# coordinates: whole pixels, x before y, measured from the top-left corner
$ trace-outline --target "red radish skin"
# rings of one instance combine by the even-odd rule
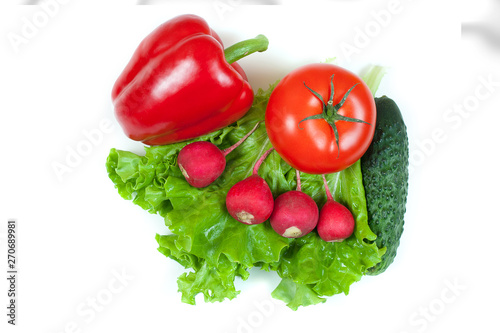
[[[340,242],[352,235],[355,224],[354,219],[350,211],[343,205],[335,201],[328,201],[321,209],[317,230],[320,237],[327,242]]]
[[[273,212],[270,218],[270,223],[272,227],[276,232],[284,237],[291,238],[296,238],[304,236],[313,230],[317,226],[319,215],[319,210],[315,201],[308,195],[302,192],[301,191],[299,172],[297,170],[297,190],[285,192],[276,198]]]
[[[201,141],[192,143],[184,147],[179,153],[177,161],[179,167],[187,182],[192,186],[198,188],[206,187],[216,180],[221,175],[225,168],[226,164],[225,156],[221,150],[211,142]]]
[[[340,242],[349,237],[354,233],[355,223],[352,213],[343,205],[333,200],[333,198],[327,184],[325,176],[323,174],[323,179],[327,195],[327,201],[320,211],[319,220],[317,227],[317,231],[321,239],[328,242]]]
[[[214,182],[224,171],[226,164],[226,156],[248,138],[257,128],[260,123],[259,121],[251,131],[236,143],[230,147],[224,150],[220,150],[215,144],[205,141],[194,142],[183,147],[180,151],[177,159],[178,165],[187,182],[192,186],[198,188],[202,188],[207,186]]]
[[[263,161],[273,149],[272,147],[261,156],[255,165],[251,176],[235,184],[228,192],[226,199],[226,206],[230,215],[239,222],[246,224],[259,224],[265,222],[272,214],[274,206],[274,199],[271,191],[268,185],[264,179],[258,175],[258,169]]]
[[[268,185],[263,178],[257,175],[253,175],[234,185],[227,194],[226,205],[231,216],[240,222],[247,224],[259,224],[269,219],[274,207],[274,201],[272,193]]]

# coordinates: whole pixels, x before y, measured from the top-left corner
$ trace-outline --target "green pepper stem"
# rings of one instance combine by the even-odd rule
[[[237,61],[246,56],[255,52],[262,52],[267,50],[269,42],[265,36],[260,34],[254,38],[242,41],[235,44],[225,49],[224,52],[225,58],[228,63],[231,64]]]

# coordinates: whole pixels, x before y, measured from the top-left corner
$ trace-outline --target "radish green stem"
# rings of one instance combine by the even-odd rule
[[[253,170],[253,175],[258,175],[258,170],[260,167],[262,163],[265,159],[274,149],[274,147],[272,147],[263,154],[256,163]]]
[[[327,200],[330,201],[334,201],[331,193],[329,188],[324,174],[322,176],[324,184],[327,197]]]
[[[224,156],[226,156],[231,152],[250,136],[257,128],[261,122],[262,121],[259,121],[250,132],[249,132],[242,138],[237,142],[231,146],[227,148],[222,151]]]
[[[301,192],[301,187],[300,174],[299,170],[296,169],[297,186],[296,190],[300,192]]]

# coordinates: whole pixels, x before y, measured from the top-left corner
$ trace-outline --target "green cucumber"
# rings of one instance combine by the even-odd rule
[[[377,236],[375,243],[380,248],[386,247],[386,251],[382,258],[382,261],[375,266],[368,269],[367,275],[377,275],[385,271],[394,260],[403,230],[408,190],[409,162],[409,152],[407,132],[400,110],[395,102],[389,98],[385,96],[375,99],[377,114],[376,127],[373,140],[367,151],[361,159],[361,167],[366,196],[368,216],[368,222],[371,229]]]

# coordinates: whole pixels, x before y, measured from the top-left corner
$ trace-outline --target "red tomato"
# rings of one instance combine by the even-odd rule
[[[360,77],[349,71],[338,66],[330,64],[311,64],[296,69],[283,78],[271,94],[266,111],[265,121],[268,135],[273,146],[283,159],[291,166],[303,172],[311,174],[325,174],[341,171],[356,162],[367,150],[373,138],[376,119],[376,109],[374,99],[370,90]],[[336,139],[335,130],[339,133]]]

